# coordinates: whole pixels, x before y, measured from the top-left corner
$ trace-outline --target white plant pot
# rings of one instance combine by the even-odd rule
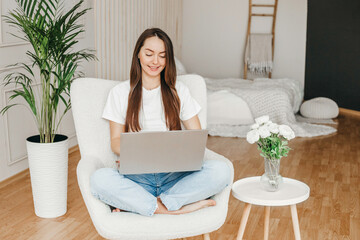
[[[65,214],[67,210],[67,189],[68,167],[68,137],[63,135],[56,135],[54,143],[39,143],[39,135],[30,137],[26,140],[28,156],[32,190],[35,212],[36,215],[43,218],[53,218],[61,216]]]

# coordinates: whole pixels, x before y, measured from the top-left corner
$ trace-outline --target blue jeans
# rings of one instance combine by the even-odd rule
[[[109,168],[103,168],[99,169],[93,173],[90,180],[91,192],[95,197],[109,205],[126,211],[138,213],[145,216],[152,216],[157,208],[157,197],[160,197],[161,201],[169,211],[179,210],[182,206],[208,198],[213,195],[218,193],[230,184],[230,178],[231,174],[229,166],[223,161],[212,160],[204,161],[201,170],[197,171],[148,174],[121,175],[117,169]]]

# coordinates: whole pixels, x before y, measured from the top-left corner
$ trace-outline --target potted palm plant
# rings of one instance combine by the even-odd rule
[[[70,88],[72,81],[84,74],[76,70],[82,60],[87,61],[97,59],[90,49],[84,49],[75,51],[73,47],[78,43],[77,37],[84,31],[84,26],[77,22],[89,9],[80,10],[83,0],[81,0],[68,11],[64,12],[64,3],[60,0],[16,0],[18,7],[5,16],[5,21],[20,31],[20,35],[13,35],[31,44],[32,50],[25,53],[31,60],[31,64],[21,63],[14,64],[20,69],[9,73],[4,77],[4,85],[15,84],[15,89],[10,97],[9,101],[20,96],[26,101],[34,117],[39,134],[27,138],[27,148],[35,212],[37,216],[48,218],[57,217],[66,213],[67,205],[68,141],[68,137],[57,133],[59,125],[64,116],[71,109],[70,94]],[[0,111],[1,115],[17,104],[8,104]],[[40,86],[40,91],[34,87],[35,83]],[[64,108],[60,111],[60,104],[64,104]]]

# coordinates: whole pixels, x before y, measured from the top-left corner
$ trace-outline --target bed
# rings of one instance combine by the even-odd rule
[[[254,122],[254,118],[265,115],[269,115],[271,121],[281,124],[285,124],[291,127],[297,136],[306,137],[310,137],[326,135],[336,132],[335,128],[327,126],[303,122],[301,118],[294,116],[298,111],[303,100],[304,90],[301,84],[295,80],[286,78],[280,79],[259,78],[252,80],[247,80],[239,78],[230,78],[220,79],[204,78],[207,86],[207,118],[209,134],[213,136],[236,137],[245,137],[251,126]],[[176,59],[177,72],[179,76],[187,73],[184,67],[180,61]]]

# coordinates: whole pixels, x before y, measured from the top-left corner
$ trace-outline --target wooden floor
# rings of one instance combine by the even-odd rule
[[[338,133],[328,136],[312,138],[296,138],[290,142],[290,147],[293,148],[288,157],[283,159],[281,163],[281,174],[286,177],[295,178],[308,184],[311,189],[310,198],[306,201],[297,205],[302,239],[326,240],[331,239],[360,239],[360,118],[347,115],[338,117]],[[56,219],[42,219],[35,216],[31,192],[29,172],[25,171],[4,182],[0,183],[0,239],[102,239],[97,233],[92,224],[79,190],[75,174],[76,165],[80,158],[79,150],[75,149],[69,156],[68,210],[65,215]],[[235,169],[235,179],[263,174],[263,160],[259,155],[255,145],[250,145],[244,139],[234,138],[210,137],[208,143],[209,148],[227,157],[233,162]],[[230,196],[228,215],[225,224],[217,231],[210,234],[212,240],[228,240],[235,239],[244,206],[245,204]],[[294,239],[289,207],[273,207],[270,214],[270,239]],[[244,239],[263,239],[263,230],[264,208],[253,205],[245,232]],[[199,236],[186,239],[189,240],[198,240],[203,239]]]

